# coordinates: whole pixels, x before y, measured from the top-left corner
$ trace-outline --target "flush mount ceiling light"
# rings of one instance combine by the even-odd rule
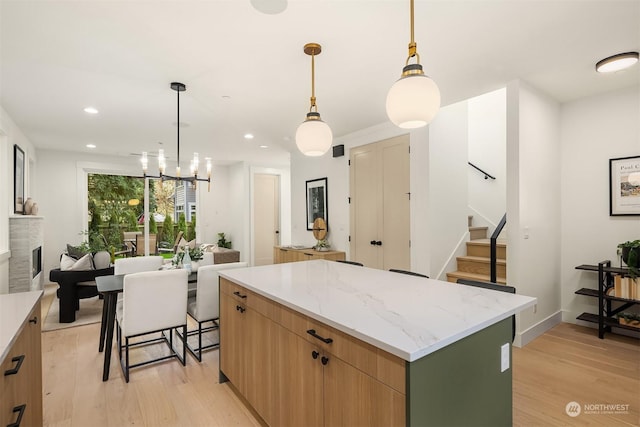
[[[96,147],[96,145],[94,144],[89,143],[91,144],[86,144],[86,148],[93,149],[97,148]]]
[[[96,108],[92,107],[85,107],[83,111],[89,114],[98,114],[99,112]]]
[[[433,80],[424,74],[414,37],[414,0],[410,0],[410,42],[408,46],[409,53],[400,79],[395,82],[387,94],[386,109],[389,119],[397,126],[408,129],[426,126],[434,117],[439,110],[441,101],[439,88]],[[416,57],[416,64],[409,64],[410,59]]]
[[[205,158],[206,164],[207,178],[198,178],[199,156],[195,153],[190,165],[190,172],[192,176],[181,176],[180,165],[180,129],[181,125],[180,120],[180,92],[186,91],[186,85],[178,82],[172,82],[170,86],[172,90],[176,91],[177,95],[177,119],[176,123],[177,135],[177,153],[176,176],[165,175],[166,164],[166,160],[163,149],[159,149],[158,154],[158,161],[159,175],[153,176],[147,174],[148,168],[148,157],[147,152],[143,152],[141,159],[144,177],[147,178],[158,178],[162,180],[169,180],[190,182],[195,186],[198,181],[208,182],[208,190],[210,190],[211,172],[212,167],[210,158]]]
[[[630,67],[638,62],[639,56],[639,52],[627,52],[623,53],[617,54],[601,60],[596,64],[596,71],[602,73],[607,73],[619,71]]]
[[[315,55],[321,54],[321,46],[316,43],[309,43],[304,46],[304,52],[312,58],[311,62],[312,66],[312,91],[310,101],[310,109],[306,116],[306,119],[297,129],[295,138],[297,147],[304,155],[311,156],[321,156],[327,152],[332,144],[332,132],[329,126],[321,119],[320,115],[317,111],[315,92],[315,80],[314,61]]]

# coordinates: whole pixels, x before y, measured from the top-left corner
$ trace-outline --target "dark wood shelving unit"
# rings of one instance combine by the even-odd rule
[[[637,304],[640,304],[640,300],[630,299],[607,295],[607,291],[614,287],[614,276],[619,275],[624,277],[628,275],[629,269],[620,267],[611,267],[611,261],[607,260],[601,262],[597,265],[580,265],[574,268],[580,270],[598,272],[598,289],[582,288],[576,291],[575,294],[598,298],[598,314],[583,313],[577,317],[577,319],[598,324],[598,334],[600,339],[604,338],[605,332],[612,332],[612,327],[640,332],[639,329],[631,326],[620,324],[614,316],[619,313]],[[613,301],[622,304],[617,307],[613,307]]]

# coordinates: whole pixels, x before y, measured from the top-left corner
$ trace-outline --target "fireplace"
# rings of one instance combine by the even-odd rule
[[[42,246],[40,246],[32,250],[32,278],[35,278],[42,270]]]

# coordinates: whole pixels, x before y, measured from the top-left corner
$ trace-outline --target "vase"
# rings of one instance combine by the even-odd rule
[[[32,213],[33,204],[34,204],[32,199],[29,197],[25,200],[23,212],[26,215],[31,215]]]
[[[39,209],[37,203],[33,203],[31,208],[31,212],[30,214],[35,216],[36,215],[38,214]]]

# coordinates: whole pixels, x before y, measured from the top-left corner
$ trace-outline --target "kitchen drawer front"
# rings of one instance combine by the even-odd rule
[[[224,278],[220,278],[220,292],[228,295],[233,298],[236,302],[251,308],[264,316],[274,320],[278,318],[279,316],[280,305],[239,285]]]
[[[400,393],[405,395],[405,361],[400,358],[373,346],[360,340],[283,306],[280,306],[279,318],[274,320],[311,343],[382,382]],[[330,343],[325,342],[330,339]]]

